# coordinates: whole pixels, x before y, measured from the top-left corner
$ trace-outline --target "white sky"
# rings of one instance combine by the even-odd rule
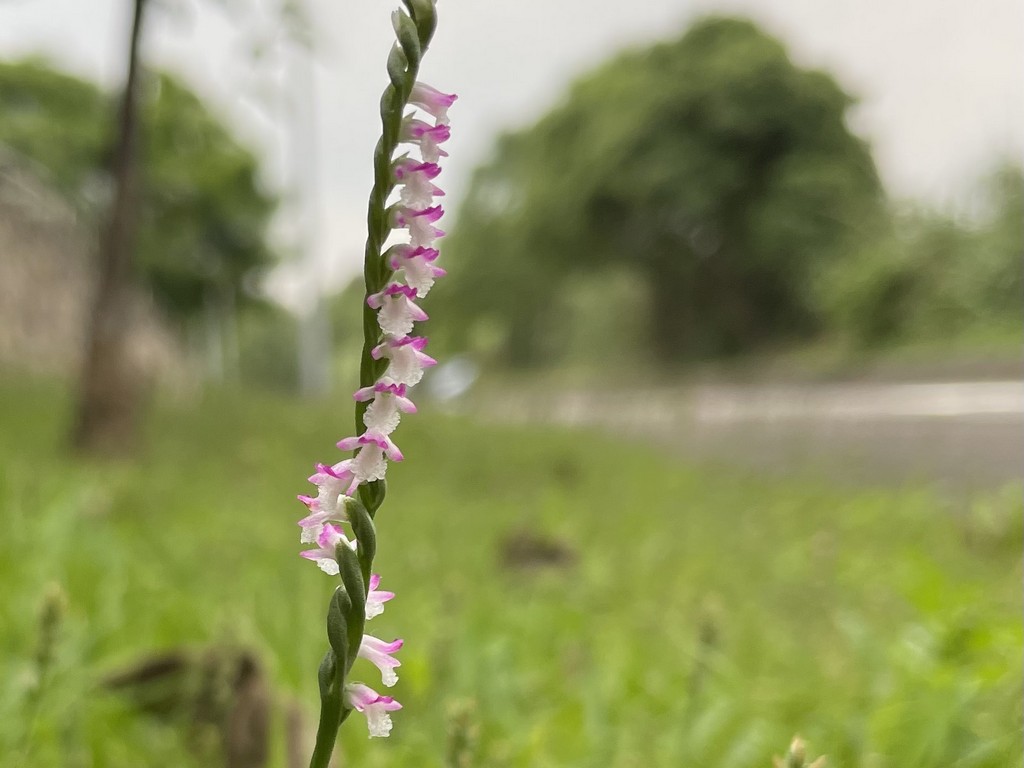
[[[421,72],[424,80],[461,96],[452,113],[451,157],[441,178],[455,209],[473,166],[485,157],[496,132],[531,121],[556,101],[571,78],[626,45],[675,36],[694,14],[709,11],[747,13],[787,43],[798,63],[829,68],[861,101],[852,117],[855,129],[871,141],[885,181],[895,197],[919,199],[942,207],[970,205],[967,189],[1001,157],[1024,158],[1024,4],[1018,0],[676,0],[639,0],[628,3],[596,0],[440,0],[440,28]],[[258,61],[247,52],[255,44],[279,41],[272,11],[281,0],[236,0],[234,17],[213,0],[162,0],[150,16],[145,43],[148,62],[181,73],[267,160],[268,177],[278,186],[294,185],[296,164],[309,169],[303,217],[291,216],[291,232],[299,221],[320,265],[316,281],[336,286],[359,269],[372,148],[378,135],[376,103],[386,80],[383,64],[391,39],[389,13],[398,0],[308,0],[321,52],[315,72],[317,120],[307,121],[309,99],[283,95],[286,70],[280,46]],[[40,52],[64,67],[112,87],[121,82],[130,0],[0,0],[0,58]],[[281,270],[275,294],[294,303],[303,287],[295,271]]]

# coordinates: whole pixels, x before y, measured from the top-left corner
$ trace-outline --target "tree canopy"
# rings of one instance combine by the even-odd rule
[[[882,189],[867,145],[847,129],[846,112],[854,101],[828,74],[795,66],[781,44],[746,20],[712,17],[697,22],[679,39],[624,53],[576,81],[560,105],[531,127],[501,137],[490,161],[476,172],[448,248],[453,278],[437,291],[452,319],[452,333],[467,339],[474,318],[484,317],[500,327],[504,357],[510,363],[530,363],[558,353],[559,299],[579,278],[627,268],[644,283],[646,300],[629,311],[646,313],[648,350],[667,362],[732,353],[814,332],[819,322],[809,287],[819,266],[840,257],[849,239],[872,225],[885,208]]]
[[[226,294],[241,296],[242,279],[251,270],[268,265],[273,258],[264,235],[277,201],[260,186],[258,161],[181,81],[168,74],[155,74],[147,78],[142,107],[142,166],[143,186],[138,264],[140,275],[159,303],[172,315],[185,316],[197,310],[212,294],[222,300]],[[113,128],[113,98],[91,83],[60,72],[37,59],[0,64],[0,141],[43,168],[53,184],[90,214],[100,213],[110,194],[108,167]]]

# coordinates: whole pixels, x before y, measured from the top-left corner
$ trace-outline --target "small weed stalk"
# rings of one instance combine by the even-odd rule
[[[24,765],[28,765],[33,742],[33,734],[38,716],[51,679],[62,624],[67,608],[67,598],[60,585],[53,583],[48,587],[43,599],[39,614],[37,639],[33,656],[32,683],[24,704],[25,726],[20,747],[15,750],[15,754],[20,753]]]
[[[310,512],[301,522],[301,540],[318,546],[301,554],[341,580],[329,604],[327,619],[328,650],[319,669],[321,713],[311,768],[326,768],[331,758],[339,728],[354,709],[366,716],[370,736],[388,736],[393,725],[389,713],[402,708],[396,700],[348,677],[355,661],[360,657],[378,666],[385,687],[396,684],[399,661],[392,655],[403,646],[401,638],[388,643],[364,632],[364,622],[380,614],[393,593],[379,590],[380,577],[371,571],[376,548],[375,517],[386,496],[385,473],[389,461],[402,461],[403,455],[391,437],[402,416],[416,410],[407,392],[421,380],[424,369],[436,363],[424,351],[426,337],[413,335],[414,324],[428,319],[417,303],[444,272],[435,262],[439,254],[433,243],[445,233],[433,225],[444,212],[433,200],[445,193],[432,182],[441,171],[438,161],[448,154],[439,146],[449,138],[447,111],[457,97],[439,91],[417,80],[420,63],[436,28],[436,0],[403,0],[404,8],[394,11],[392,19],[397,38],[386,63],[390,82],[381,99],[382,134],[374,154],[374,184],[370,195],[364,267],[366,298],[363,314],[364,344],[360,369],[360,388],[354,393],[356,434],[338,442],[338,449],[355,452],[352,457],[332,465],[318,464],[309,481],[317,487],[317,496],[299,496]],[[418,150],[419,159],[397,152],[401,143]],[[405,241],[388,246],[394,232],[405,230]],[[417,108],[432,121],[419,118],[411,108]]]
[[[808,762],[805,740],[796,735],[792,741],[785,757],[773,757],[773,764],[774,768],[825,768],[826,764],[826,760],[824,756],[817,758],[812,762]]]

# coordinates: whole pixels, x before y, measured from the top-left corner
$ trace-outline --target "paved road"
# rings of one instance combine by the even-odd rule
[[[542,398],[519,396],[504,398],[497,414],[501,419],[602,427],[620,434],[664,444],[692,459],[776,473],[816,474],[858,484],[889,483],[920,480],[953,490],[997,487],[1020,480],[1024,471],[1024,383],[1016,381],[933,383],[866,383],[765,386],[708,385],[608,393],[566,392]]]

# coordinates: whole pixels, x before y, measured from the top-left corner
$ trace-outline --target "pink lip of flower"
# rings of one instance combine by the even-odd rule
[[[370,737],[387,737],[392,729],[392,724],[389,712],[402,709],[402,705],[391,697],[379,695],[376,691],[360,683],[347,684],[345,690],[345,698],[348,706],[365,715],[367,719],[367,723]]]
[[[440,123],[448,123],[447,111],[458,98],[456,94],[446,94],[425,83],[417,81],[414,85],[410,94],[409,103],[421,108],[430,114]]]

